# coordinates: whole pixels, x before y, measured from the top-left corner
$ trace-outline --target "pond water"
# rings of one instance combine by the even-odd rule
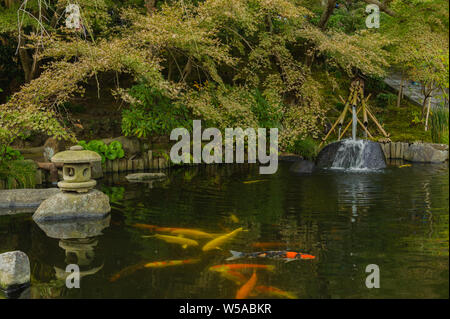
[[[32,273],[31,298],[234,298],[240,286],[220,272],[208,270],[211,266],[229,263],[250,263],[276,266],[273,270],[258,269],[256,285],[276,287],[298,298],[449,298],[449,165],[414,165],[402,168],[392,165],[380,171],[356,172],[325,170],[309,175],[293,175],[289,170],[291,163],[281,163],[275,175],[259,175],[258,166],[240,165],[191,167],[170,170],[167,180],[151,184],[126,182],[123,176],[111,176],[100,182],[99,188],[110,196],[112,209],[101,235],[91,238],[72,240],[51,238],[26,214],[0,217],[0,251],[22,250],[30,257]],[[200,230],[215,234],[224,234],[243,226],[245,230],[223,244],[220,249],[203,252],[201,248],[210,239],[198,239],[199,246],[183,248],[180,244],[169,243],[157,237],[141,237],[156,234],[151,230],[135,227],[135,223]],[[285,249],[312,254],[316,259],[290,261],[262,258],[225,261],[231,255],[229,250],[244,252]],[[67,289],[64,278],[66,265],[77,262],[83,272],[80,289]],[[368,289],[365,284],[368,264],[377,264],[380,270],[380,289]],[[134,265],[169,260],[191,260],[186,264],[156,268],[135,267],[129,271],[120,271]],[[248,298],[272,298],[277,296],[260,290]],[[252,274],[251,269],[240,272],[247,280]],[[93,227],[85,226],[86,233]]]

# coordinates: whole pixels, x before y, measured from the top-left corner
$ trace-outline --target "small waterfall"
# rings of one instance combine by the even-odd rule
[[[336,169],[351,169],[353,170],[366,169],[365,162],[364,158],[365,148],[368,144],[367,140],[362,140],[344,139],[341,143],[332,164],[331,168]]]

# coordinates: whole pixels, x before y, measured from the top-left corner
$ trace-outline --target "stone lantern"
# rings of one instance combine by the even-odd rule
[[[96,181],[91,178],[92,174],[92,162],[101,161],[101,157],[96,152],[85,150],[80,146],[72,146],[70,150],[61,152],[54,155],[51,159],[53,163],[63,164],[63,180],[57,184],[62,191],[48,198],[42,202],[33,215],[33,219],[41,228],[47,225],[43,223],[58,221],[56,225],[62,229],[65,222],[69,222],[68,228],[71,229],[83,220],[102,219],[109,213],[111,209],[108,196],[100,191],[95,189]]]
[[[84,150],[82,146],[76,145],[78,146],[72,146],[69,151],[64,151],[54,155],[51,160],[54,163],[59,163],[63,165],[63,181],[58,182],[58,187],[67,192],[73,191],[71,192],[85,193],[92,189],[96,185],[96,181],[91,178],[91,162],[100,161],[102,157],[97,153],[92,151]]]

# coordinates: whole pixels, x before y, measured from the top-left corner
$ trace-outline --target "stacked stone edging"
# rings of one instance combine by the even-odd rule
[[[383,143],[379,142],[380,145],[385,155],[386,159],[399,159],[408,161],[419,162],[443,162],[449,160],[449,146],[445,144],[421,143],[416,142],[412,143],[402,142],[395,142]],[[432,154],[426,158],[421,159],[414,156],[414,152],[419,152],[417,151],[428,152],[432,152],[437,154],[437,156],[432,156]]]

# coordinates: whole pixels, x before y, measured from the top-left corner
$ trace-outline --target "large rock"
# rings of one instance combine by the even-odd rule
[[[127,180],[131,182],[137,181],[137,182],[141,181],[145,181],[157,179],[161,179],[166,177],[166,174],[160,172],[158,173],[140,173],[128,174],[126,177]]]
[[[45,232],[47,236],[51,238],[62,239],[79,239],[95,237],[101,235],[103,230],[108,227],[109,227],[110,223],[111,216],[109,215],[103,218],[92,220],[91,219],[83,220],[50,221],[38,222],[37,221],[37,225]]]
[[[317,158],[317,167],[322,168],[362,169],[380,169],[386,167],[386,160],[382,148],[378,143],[367,140],[358,140],[354,141],[350,139],[347,139],[329,144],[321,150]]]
[[[32,217],[36,222],[40,222],[56,220],[81,219],[91,218],[96,219],[102,218],[108,214],[111,210],[108,196],[97,190],[93,189],[86,193],[62,192],[45,200],[38,208]]]
[[[0,190],[0,208],[19,208],[38,207],[43,201],[52,196],[61,193],[61,190],[57,188],[49,188],[45,189],[22,189],[4,190]]]
[[[24,252],[18,251],[13,251],[0,254],[0,288],[7,291],[19,289],[29,284],[30,280],[30,263],[28,257]]]
[[[445,150],[445,147],[439,147],[439,144],[416,143],[409,145],[404,154],[404,159],[411,162],[434,163],[438,163],[446,161],[448,158],[448,150]]]
[[[293,164],[292,165],[289,170],[294,173],[299,174],[308,174],[313,172],[315,168],[315,164],[313,162],[306,160],[299,160],[301,161],[297,161]]]

